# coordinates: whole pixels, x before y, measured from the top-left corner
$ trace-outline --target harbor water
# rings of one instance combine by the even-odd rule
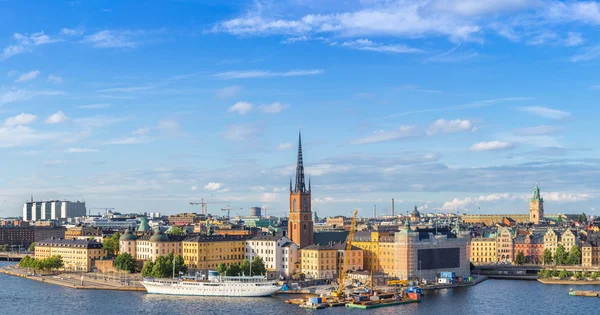
[[[96,290],[77,290],[26,279],[0,274],[0,314],[77,314],[96,315],[119,314],[233,314],[237,315],[252,314],[306,314],[315,312],[319,314],[482,314],[597,314],[600,306],[600,298],[568,296],[569,288],[580,290],[600,290],[600,286],[584,285],[577,286],[561,285],[544,285],[535,281],[489,280],[472,287],[449,289],[427,292],[422,302],[370,310],[347,309],[342,307],[331,308],[315,311],[300,309],[298,306],[282,303],[291,296],[283,295],[267,298],[233,298],[153,295],[141,292],[108,291]],[[0,262],[0,267],[6,266],[8,262]]]

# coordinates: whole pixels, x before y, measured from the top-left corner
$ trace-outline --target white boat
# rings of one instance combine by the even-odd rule
[[[276,280],[268,280],[263,276],[219,276],[217,272],[213,271],[209,271],[208,280],[188,279],[163,279],[145,278],[141,283],[147,290],[148,293],[155,294],[180,295],[205,296],[251,297],[257,297],[270,296],[281,289],[281,287]]]

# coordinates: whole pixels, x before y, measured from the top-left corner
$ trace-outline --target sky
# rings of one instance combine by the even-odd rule
[[[359,216],[371,216],[375,204],[379,215],[391,214],[391,198],[396,199],[395,211],[402,214],[416,206],[424,212],[497,213],[528,213],[528,200],[535,185],[539,184],[547,213],[595,213],[600,199],[600,160],[597,144],[600,91],[600,1],[485,0],[239,1],[0,1],[0,216],[21,216],[23,202],[31,198],[84,200],[93,213],[109,207],[121,212],[201,212],[191,201],[209,200],[208,212],[220,214],[229,205],[232,215],[249,213],[250,206],[265,206],[268,214],[285,215],[289,209],[289,180],[295,173],[298,132],[302,132],[305,171],[312,181],[313,210],[320,216],[347,215],[359,208]]]

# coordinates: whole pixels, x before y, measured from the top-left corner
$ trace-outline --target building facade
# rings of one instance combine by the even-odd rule
[[[337,249],[329,245],[326,246],[314,244],[315,245],[310,245],[300,249],[300,258],[302,271],[307,279],[334,279],[337,275],[338,266],[337,265],[338,261],[337,256]]]
[[[245,258],[252,262],[255,257],[261,257],[267,270],[275,272],[276,275],[291,276],[291,274],[285,272],[285,267],[287,258],[284,254],[283,246],[291,242],[291,240],[283,236],[258,236],[246,241],[245,252]]]
[[[228,266],[234,263],[241,264],[246,256],[246,241],[248,238],[243,236],[205,235],[187,237],[182,243],[182,251],[185,264],[191,269],[202,270],[215,269],[221,262]]]
[[[161,232],[156,232],[152,235],[145,234],[140,236],[134,235],[129,231],[127,230],[119,240],[119,248],[122,253],[126,252],[128,253],[137,260],[146,261],[155,261],[160,256],[164,256],[172,253],[175,255],[182,255],[182,241],[185,236],[172,235],[168,235]]]
[[[530,222],[530,214],[462,214],[461,217],[462,222],[466,224],[484,224],[488,226],[492,226],[496,224],[503,224],[505,218],[509,218],[513,220],[517,223],[526,223]]]
[[[87,214],[86,209],[85,202],[75,201],[76,202],[68,201],[53,200],[49,201],[32,201],[25,203],[23,207],[23,220],[29,222],[29,221],[52,220],[58,220],[84,216]]]
[[[36,243],[35,250],[35,259],[44,259],[49,257],[58,255],[62,258],[64,265],[63,270],[70,271],[77,271],[88,272],[92,270],[92,266],[94,261],[103,257],[104,253],[103,248],[101,243],[95,241],[79,240],[67,240],[55,238],[50,238]]]
[[[309,178],[308,189],[305,184],[305,180],[301,141],[301,137],[299,134],[298,154],[296,172],[296,179],[294,188],[292,190],[292,183],[290,179],[290,206],[288,226],[288,237],[301,248],[313,244],[313,219],[311,207],[311,189],[310,180]]]
[[[472,238],[470,246],[470,259],[473,264],[489,264],[498,262],[497,242],[496,238],[486,238],[482,237],[480,238]]]
[[[514,251],[515,259],[519,252],[523,253],[526,263],[538,264],[542,262],[543,253],[544,249],[544,236],[536,234],[530,233],[526,235],[520,235],[514,238],[513,242],[514,244]]]
[[[502,262],[512,262],[514,258],[513,251],[514,247],[513,246],[513,233],[511,229],[506,227],[503,227],[498,230],[497,243],[497,261]]]

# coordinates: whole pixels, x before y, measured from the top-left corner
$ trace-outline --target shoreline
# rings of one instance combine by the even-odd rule
[[[474,286],[490,278],[489,276],[484,275],[480,275],[476,277],[478,278],[474,278],[472,282],[463,282],[449,285],[439,284],[432,285],[432,286],[422,287],[420,288],[424,291],[432,290],[436,290],[452,288],[467,287]]]
[[[12,276],[23,278],[40,282],[52,284],[74,289],[97,290],[127,291],[147,292],[144,287],[132,286],[118,286],[111,284],[97,284],[90,280],[84,280],[84,285],[69,283],[62,279],[58,279],[53,276],[30,276],[20,273],[5,269],[6,268],[0,268],[0,273]]]
[[[600,280],[589,281],[585,280],[565,280],[545,279],[537,279],[537,281],[543,284],[547,284],[572,285],[600,285]]]

